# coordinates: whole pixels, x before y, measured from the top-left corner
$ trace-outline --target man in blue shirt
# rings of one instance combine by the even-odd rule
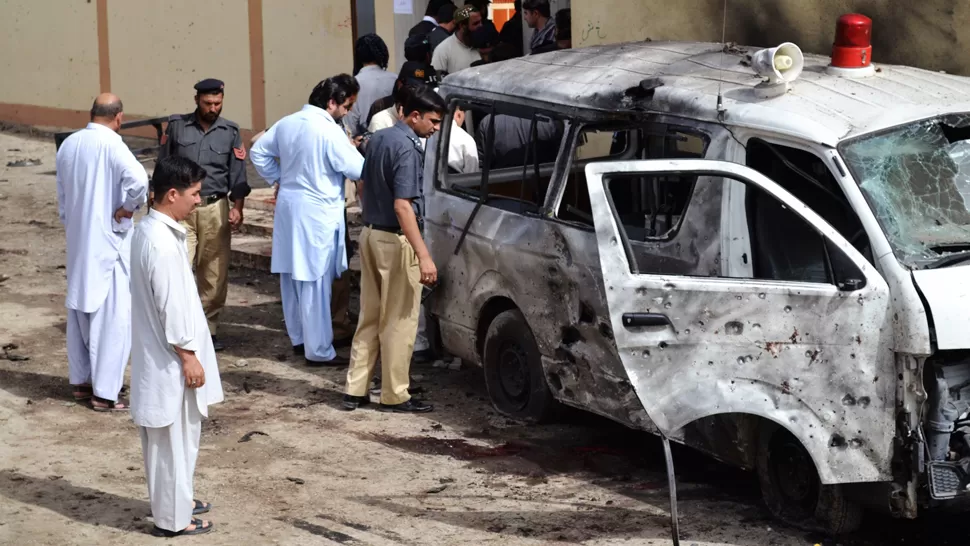
[[[424,206],[423,186],[424,150],[420,139],[429,138],[438,130],[447,108],[445,101],[430,88],[422,86],[415,89],[404,104],[402,118],[394,126],[378,131],[370,140],[363,169],[361,197],[364,228],[360,237],[361,274],[360,317],[352,348],[343,408],[350,411],[369,403],[368,389],[379,356],[382,364],[381,410],[406,413],[432,412],[433,407],[411,399],[408,392],[410,364],[417,330],[422,284],[433,285],[437,280],[437,269],[422,238]]]
[[[341,74],[320,82],[314,89],[303,109],[282,119],[268,129],[251,150],[252,161],[258,173],[270,184],[279,183],[274,220],[271,272],[280,274],[282,304],[287,331],[297,354],[303,353],[309,366],[345,365],[349,361],[336,355],[331,320],[331,286],[333,279],[341,276],[348,266],[345,242],[344,179],[360,180],[364,160],[338,123],[352,108],[360,87],[353,76]]]

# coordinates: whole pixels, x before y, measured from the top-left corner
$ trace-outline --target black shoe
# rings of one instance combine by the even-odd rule
[[[356,396],[345,394],[342,404],[341,409],[345,411],[352,411],[360,407],[368,406],[371,402],[369,396]]]
[[[349,365],[349,359],[338,355],[331,360],[327,361],[316,361],[305,358],[305,362],[307,366],[314,367],[336,367],[345,366]]]
[[[412,363],[423,363],[432,362],[435,356],[433,351],[430,349],[424,349],[426,350],[414,351],[412,357]]]
[[[293,351],[294,355],[299,356],[304,356],[305,354],[305,349],[304,344],[301,344],[293,346]]]
[[[427,413],[433,411],[433,406],[411,399],[404,403],[393,405],[381,404],[379,410],[383,412],[408,413]]]
[[[214,351],[216,352],[220,352],[224,350],[225,349],[225,345],[219,341],[217,339],[215,335],[211,336]]]
[[[335,349],[339,349],[349,347],[352,345],[353,339],[353,335],[345,338],[337,340],[334,340],[332,344]]]

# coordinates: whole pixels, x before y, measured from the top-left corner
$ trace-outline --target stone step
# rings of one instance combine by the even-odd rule
[[[272,235],[247,233],[233,234],[232,238],[230,264],[233,267],[249,269],[270,273],[271,268],[272,246]],[[360,259],[359,254],[355,252],[348,264],[354,279],[359,276],[360,266]],[[349,225],[351,241],[356,242],[362,229],[359,225]]]

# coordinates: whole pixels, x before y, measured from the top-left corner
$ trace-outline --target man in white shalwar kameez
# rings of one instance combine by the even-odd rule
[[[281,296],[286,327],[295,352],[303,354],[309,366],[347,365],[348,360],[335,354],[331,319],[331,283],[347,270],[344,179],[359,180],[364,160],[338,123],[353,106],[359,87],[353,76],[342,74],[320,82],[313,90],[306,105],[300,111],[285,117],[268,129],[251,148],[251,160],[259,175],[271,184],[279,183],[274,219],[271,272],[280,275]]]
[[[56,178],[59,214],[67,235],[67,339],[69,378],[76,400],[91,399],[92,407],[99,411],[127,411],[128,404],[119,398],[131,345],[131,299],[129,285],[130,232],[133,212],[147,201],[148,174],[118,134],[123,118],[123,105],[118,97],[107,93],[98,96],[91,110],[91,123],[64,140],[56,155]]]
[[[202,419],[208,417],[208,406],[223,401],[223,392],[212,339],[187,253],[187,230],[180,224],[201,201],[201,184],[207,174],[203,167],[184,157],[168,156],[156,165],[153,176],[154,204],[148,215],[137,225],[132,243],[132,261],[133,337],[131,391],[131,417],[139,428],[154,526],[153,535],[166,537],[206,533],[213,528],[211,523],[191,516],[207,512],[212,505],[193,499],[193,479],[199,448]]]

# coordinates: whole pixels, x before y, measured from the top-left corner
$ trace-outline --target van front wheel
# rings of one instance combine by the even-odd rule
[[[547,385],[541,363],[540,353],[530,328],[519,310],[513,309],[501,313],[494,318],[488,328],[484,342],[483,365],[486,386],[492,403],[499,412],[511,418],[532,422],[543,422],[552,416],[556,403]]]
[[[861,523],[862,511],[859,505],[847,499],[841,485],[822,485],[811,456],[798,440],[784,428],[772,423],[764,426],[760,431],[757,464],[757,472],[764,500],[770,512],[780,520],[803,529],[822,532],[834,535],[849,533],[857,529]]]

